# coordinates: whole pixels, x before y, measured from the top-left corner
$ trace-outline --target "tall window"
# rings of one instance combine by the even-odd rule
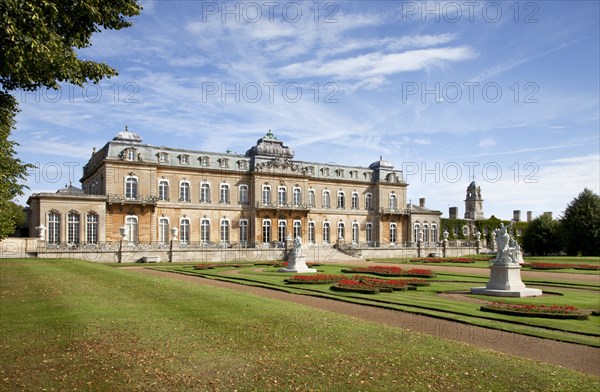
[[[344,209],[345,207],[345,196],[344,192],[340,191],[337,194],[337,208],[340,209]]]
[[[220,187],[220,196],[219,203],[222,204],[229,204],[230,202],[229,184],[221,184]]]
[[[357,192],[353,192],[352,194],[351,203],[351,208],[354,209],[359,209],[359,196]]]
[[[137,243],[138,241],[138,220],[137,216],[126,216],[125,224],[126,228],[126,233],[127,239],[129,243]]]
[[[221,243],[229,243],[230,233],[230,227],[229,220],[225,219],[222,219],[220,225],[220,239]]]
[[[248,221],[246,220],[240,220],[239,225],[239,240],[241,245],[244,246],[247,244],[248,238]]]
[[[432,224],[431,227],[431,241],[433,242],[437,242],[439,238],[438,235],[437,226],[436,224]]]
[[[315,191],[311,189],[308,193],[308,204],[310,207],[314,207],[316,206],[315,195]]]
[[[366,240],[368,244],[371,244],[373,241],[373,224],[371,223],[367,223],[366,226]]]
[[[248,186],[244,184],[239,186],[239,203],[245,205],[249,203],[248,190]]]
[[[329,244],[330,242],[330,223],[328,222],[324,222],[323,225],[323,243],[325,244]]]
[[[56,213],[49,213],[48,218],[48,243],[52,244],[56,244],[60,243],[60,214]]]
[[[391,193],[389,197],[389,208],[393,210],[397,209],[397,197],[395,193]]]
[[[338,222],[337,239],[344,239],[345,237],[345,226],[343,222]]]
[[[80,240],[80,215],[76,213],[68,213],[67,239],[67,243],[72,244],[79,244]]]
[[[413,230],[413,241],[417,242],[419,239],[420,223],[414,223]]]
[[[371,193],[367,193],[365,196],[365,208],[368,210],[372,210],[373,208],[373,197]]]
[[[325,208],[330,208],[330,192],[326,190],[327,191],[323,191],[322,198],[322,207]]]
[[[423,241],[425,242],[429,242],[429,225],[426,223],[424,223],[423,226]]]
[[[270,243],[271,241],[271,221],[266,219],[264,221],[263,219],[262,231],[263,243]]]
[[[210,184],[209,184],[205,182],[201,184],[200,193],[200,202],[203,203],[209,203],[211,202],[210,193]]]
[[[190,242],[190,221],[188,218],[184,218],[180,220],[180,225],[179,236],[180,242],[186,244]]]
[[[86,220],[86,242],[90,244],[96,244],[98,241],[98,214],[88,214]]]
[[[302,237],[301,228],[301,221],[299,220],[294,220],[293,223],[293,238],[300,237],[300,238]]]
[[[390,223],[390,243],[395,244],[397,241],[397,224],[395,223]]]
[[[207,219],[202,219],[201,222],[201,243],[206,244],[210,242],[210,221]]]
[[[359,242],[359,227],[358,223],[354,222],[352,225],[352,243],[354,244],[358,244]]]
[[[191,201],[190,188],[190,183],[186,181],[182,181],[180,185],[180,201],[189,202]]]
[[[287,235],[287,224],[285,220],[279,220],[278,225],[278,241],[281,243],[285,243]]]
[[[164,201],[169,201],[169,184],[167,180],[161,180],[159,181],[158,190],[158,196],[159,200]]]
[[[263,185],[262,190],[262,203],[263,205],[267,205],[271,204],[271,187],[268,185]]]
[[[278,187],[278,205],[282,205],[282,206],[287,204],[287,190],[285,186],[282,186]]]
[[[128,199],[137,199],[138,197],[138,180],[136,177],[128,176],[125,181],[125,197]]]
[[[167,243],[169,240],[169,222],[168,218],[162,217],[164,218],[159,218],[158,227],[158,239],[160,243]]]
[[[293,204],[294,206],[298,206],[301,205],[302,201],[302,198],[301,189],[297,187],[293,188]]]
[[[311,220],[308,224],[308,241],[310,244],[314,244],[315,242],[315,223],[312,221]]]

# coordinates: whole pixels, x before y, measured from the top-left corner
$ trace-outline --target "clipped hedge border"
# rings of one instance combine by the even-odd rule
[[[580,314],[569,314],[553,313],[531,312],[525,312],[513,310],[503,309],[499,309],[483,305],[480,308],[481,311],[502,314],[516,316],[557,319],[565,319],[586,320],[590,319],[588,315]]]
[[[287,284],[330,284],[335,283],[340,279],[334,280],[312,281],[302,281],[286,279],[283,281]]]
[[[377,288],[358,288],[342,287],[337,285],[333,285],[329,288],[334,291],[345,292],[351,292],[363,294],[378,294],[381,292],[392,292],[392,290],[389,290]]]
[[[600,309],[598,310],[592,310],[591,315],[594,316],[600,316]]]
[[[343,273],[364,274],[368,274],[377,276],[388,277],[413,277],[426,279],[428,278],[432,278],[436,277],[436,273],[432,271],[431,275],[413,274],[409,274],[408,271],[399,274],[395,273],[390,273],[370,271],[354,271],[351,269],[344,269],[340,271]]]

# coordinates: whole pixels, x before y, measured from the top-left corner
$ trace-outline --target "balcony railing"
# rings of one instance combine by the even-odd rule
[[[156,205],[158,200],[158,196],[138,195],[134,197],[127,197],[126,195],[118,194],[107,194],[107,200],[109,204],[128,204],[151,205]]]
[[[303,204],[281,203],[272,203],[256,202],[256,209],[262,209],[285,210],[302,210],[307,211],[311,209],[311,206],[307,204]]]
[[[383,215],[408,215],[410,214],[410,210],[406,208],[380,208],[380,213]]]

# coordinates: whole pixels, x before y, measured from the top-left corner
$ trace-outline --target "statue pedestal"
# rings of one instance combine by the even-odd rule
[[[312,268],[308,268],[306,264],[306,257],[302,256],[290,255],[288,262],[288,266],[285,268],[279,269],[278,272],[295,273],[313,273],[318,271]]]
[[[508,264],[506,265],[492,265],[490,268],[490,279],[486,285],[486,287],[471,288],[471,293],[473,294],[508,297],[529,297],[542,295],[542,290],[539,289],[527,288],[522,281],[520,274],[521,266],[517,264]]]

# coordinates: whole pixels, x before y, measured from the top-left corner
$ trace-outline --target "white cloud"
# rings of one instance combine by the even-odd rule
[[[479,147],[483,148],[487,148],[492,147],[496,145],[496,141],[492,138],[486,138],[479,141]]]

